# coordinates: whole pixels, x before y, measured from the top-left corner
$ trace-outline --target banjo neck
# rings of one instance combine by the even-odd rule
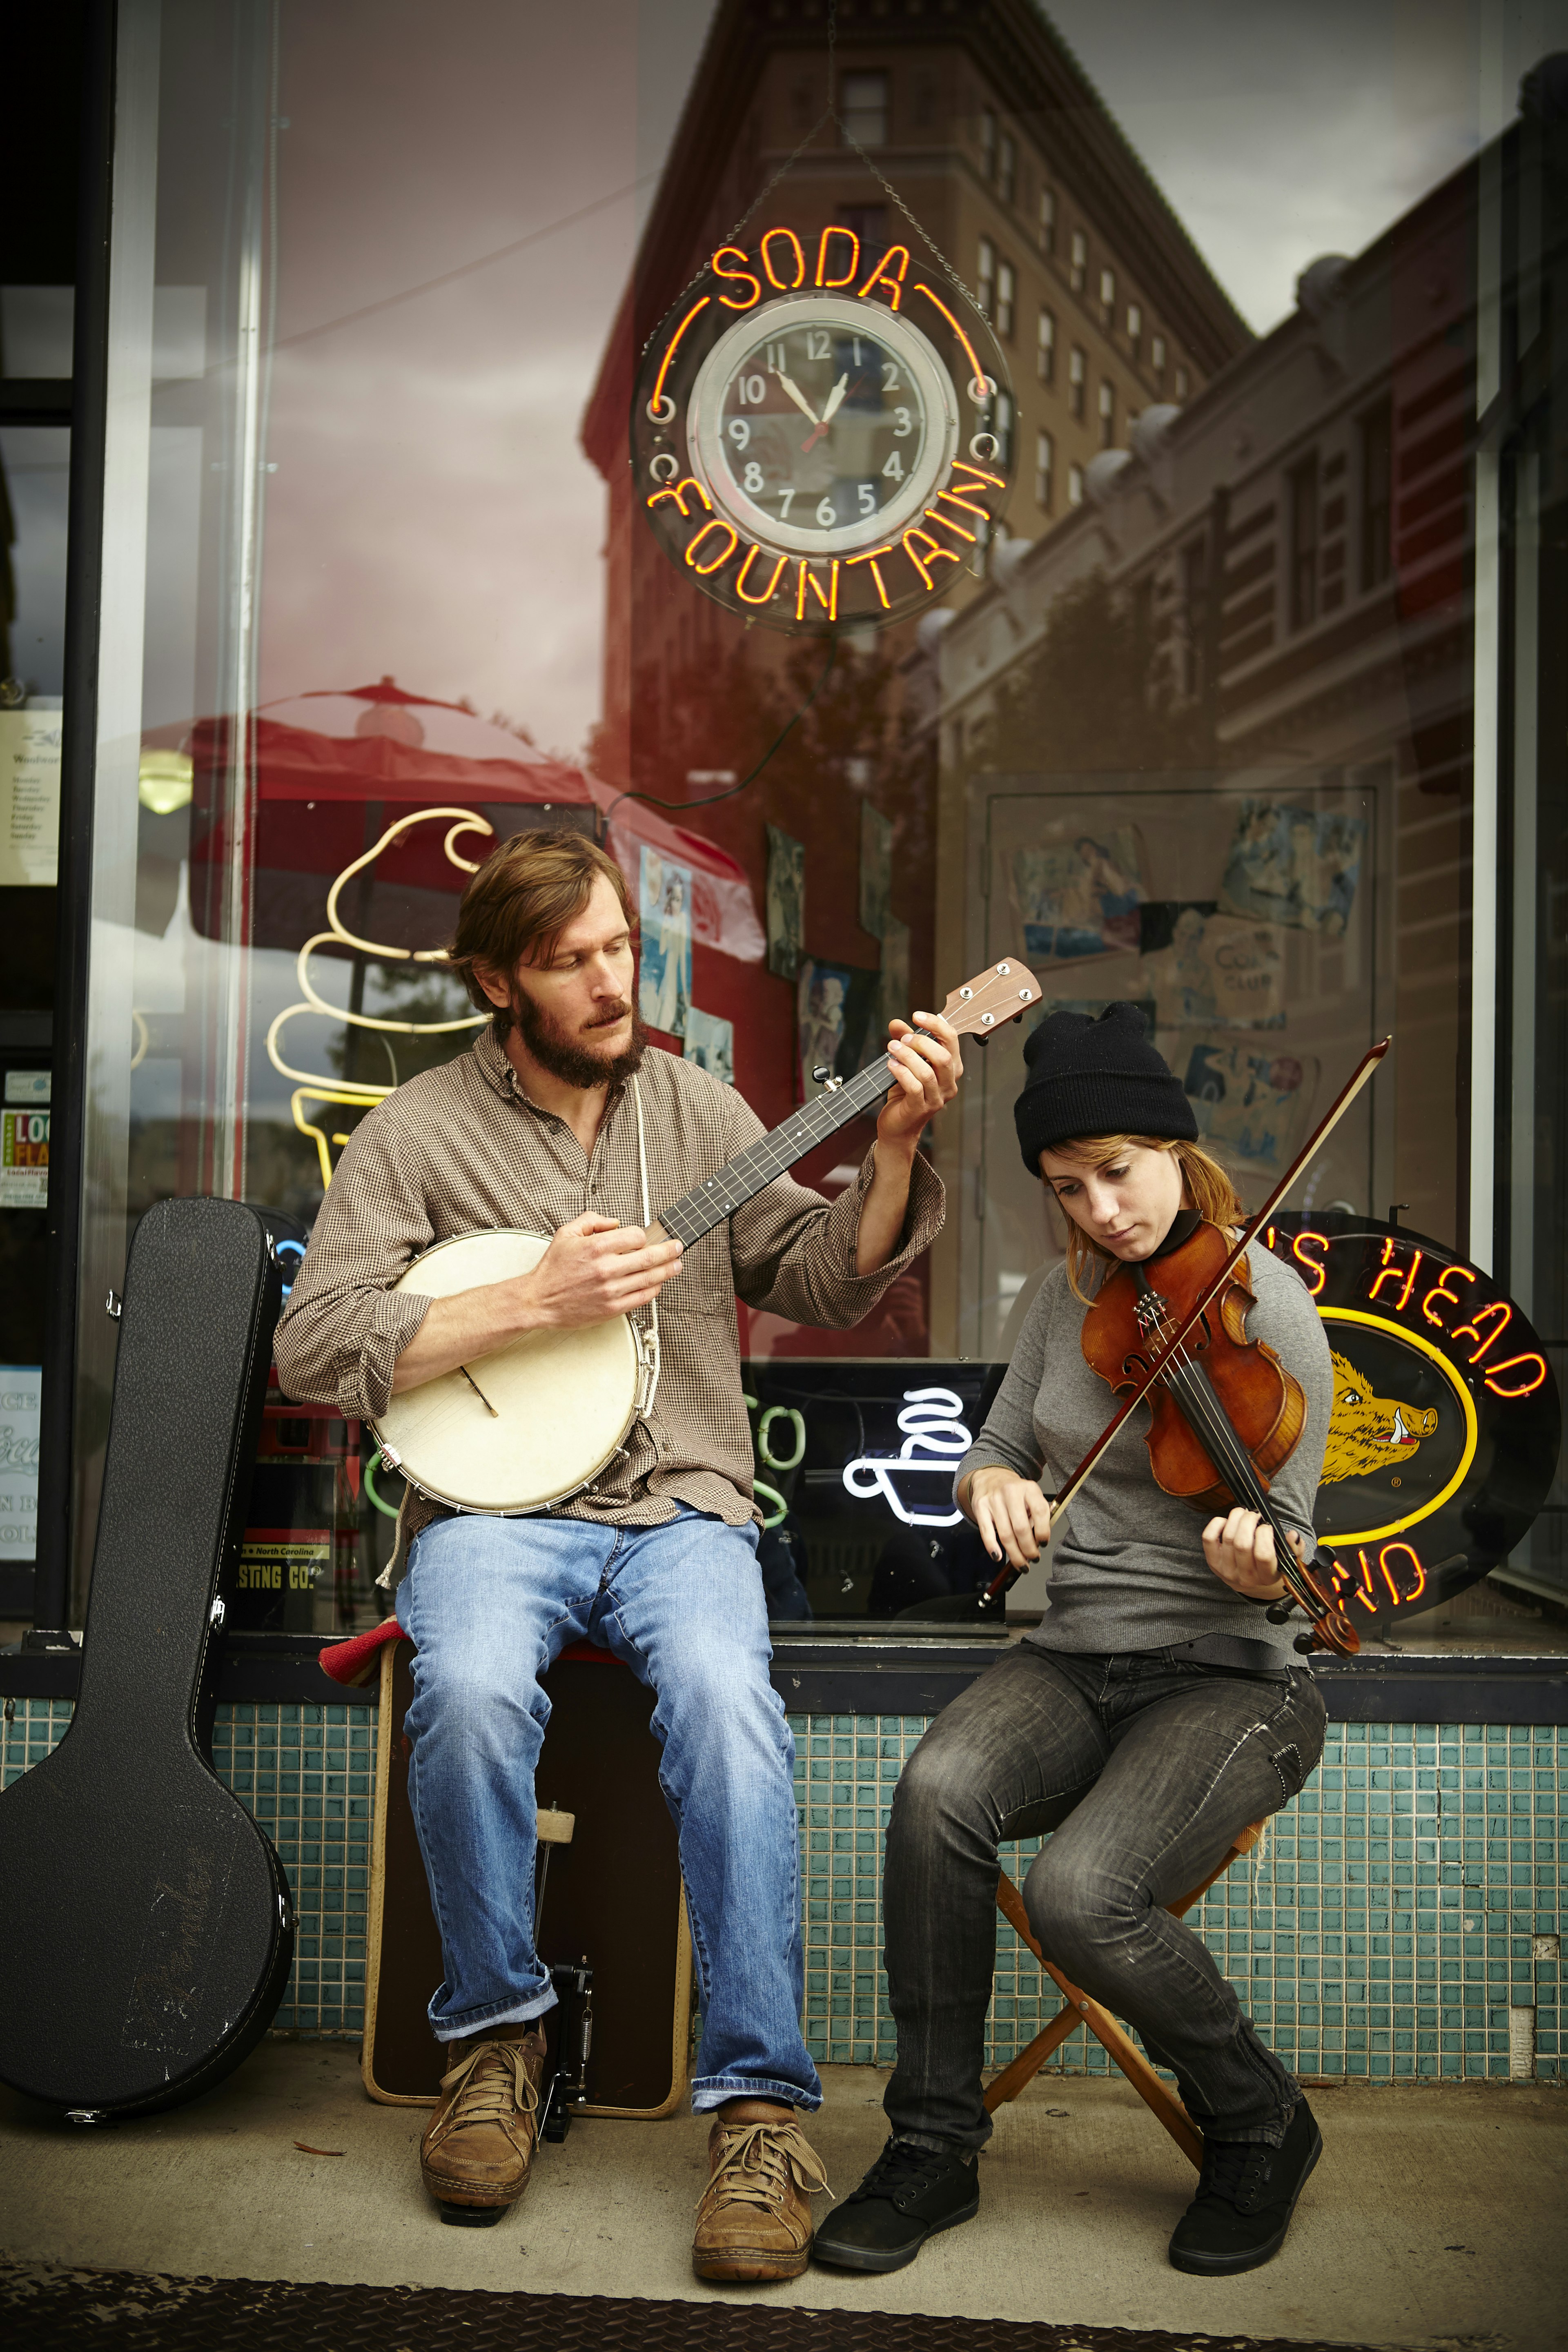
[[[891,1062],[885,1053],[849,1080],[831,1081],[822,1093],[658,1213],[655,1224],[687,1247],[721,1224],[819,1144],[856,1118],[879,1107],[891,1082]]]
[[[660,1213],[655,1222],[668,1236],[688,1247],[725,1221],[818,1145],[858,1117],[877,1110],[892,1082],[892,1065],[885,1052],[851,1078],[830,1080],[820,1094]],[[1003,957],[947,996],[942,1013],[961,1038],[973,1037],[981,1045],[1039,1001],[1040,992],[1024,958]]]

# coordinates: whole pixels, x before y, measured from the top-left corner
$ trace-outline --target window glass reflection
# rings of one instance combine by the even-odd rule
[[[1089,142],[934,25],[867,19],[837,83],[814,18],[607,0],[544,24],[486,0],[458,0],[411,61],[365,4],[270,18],[168,0],[145,319],[140,723],[103,795],[135,875],[102,934],[117,962],[98,1045],[130,1058],[129,1095],[95,1101],[92,1286],[112,1280],[128,1220],[164,1192],[214,1190],[267,1201],[307,1227],[354,1125],[388,1090],[471,1042],[476,1020],[439,960],[472,864],[521,827],[570,824],[604,838],[648,898],[642,981],[661,1045],[722,1074],[772,1124],[811,1089],[813,1066],[861,1067],[892,1013],[935,1003],[990,957],[1024,953],[1051,1003],[1137,1000],[1247,1198],[1260,1198],[1373,1033],[1394,1029],[1397,1057],[1312,1174],[1302,1208],[1406,1222],[1456,1247],[1479,1234],[1471,1077],[1478,415],[1488,299],[1528,347],[1557,267],[1545,117],[1483,117],[1467,17],[1329,8],[1334,40],[1284,8],[1206,31],[1141,0],[1109,25],[1086,0],[1018,16],[1027,75],[1079,92]],[[998,376],[967,426],[1018,479],[1005,520],[942,541],[929,604],[896,625],[826,634],[825,573],[797,583],[819,633],[778,626],[656,540],[627,451],[634,382],[646,342],[721,240],[786,229],[802,254],[906,252],[940,278],[901,202],[999,335]],[[743,1318],[752,1366],[826,1390],[835,1362],[980,1364],[1002,1356],[1061,1236],[1010,1140],[1016,1041],[973,1056],[963,1108],[933,1141],[950,1210],[940,1244],[851,1335]],[[739,368],[725,418],[788,457],[771,495],[867,516],[908,456],[845,331],[772,405],[784,361]],[[1534,980],[1555,939],[1554,767],[1487,868],[1520,947],[1493,1021],[1559,1100],[1561,1013]],[[388,1529],[358,1429],[282,1431],[273,1449],[326,1477],[333,1577],[295,1588],[279,1623],[368,1609]],[[1519,1126],[1500,1093],[1490,1175],[1510,1281],[1545,1330],[1563,1277],[1549,1142]],[[929,1559],[881,1569],[864,1496],[839,1486],[803,1584],[817,1614],[876,1615],[931,1600]],[[1537,243],[1479,292],[1474,257],[1484,189]],[[1556,476],[1502,454],[1506,490],[1545,550]],[[849,1182],[870,1130],[863,1122],[803,1169],[829,1195]],[[831,455],[875,410],[894,438],[858,472]],[[819,1450],[764,1471],[785,1505],[833,1465]],[[1540,457],[1557,428],[1546,374],[1515,421]],[[1568,1582],[1554,1501],[1528,1572]],[[739,449],[737,494],[770,494],[759,441]],[[83,1405],[84,1460],[100,1442],[106,1363]],[[1523,709],[1547,690],[1510,640]],[[900,1381],[879,1374],[875,1410],[903,1411]],[[47,335],[47,303],[5,335]],[[1544,555],[1535,620],[1555,613]],[[958,1419],[981,1405],[953,1373]]]

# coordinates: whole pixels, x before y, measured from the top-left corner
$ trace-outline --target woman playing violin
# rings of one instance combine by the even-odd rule
[[[1250,2269],[1277,2252],[1322,2143],[1299,2084],[1261,2040],[1199,1936],[1165,1909],[1215,1869],[1242,1830],[1288,1803],[1320,1760],[1326,1717],[1321,1695],[1268,1606],[1285,1594],[1272,1528],[1246,1507],[1195,1510],[1157,1481],[1149,1404],[1138,1404],[1055,1534],[1044,1620],[940,1716],[909,1762],[892,1804],[884,1880],[886,1959],[899,2059],[885,2101],[893,2136],[864,2182],[817,2232],[818,2260],[878,2272],[910,2262],[926,2237],[978,2211],[977,2157],[992,2128],[982,2097],[983,2040],[994,1975],[998,1844],[1051,1832],[1025,1879],[1022,1896],[1040,1948],[1068,1978],[1138,2030],[1152,2061],[1171,2069],[1205,2147],[1199,2189],[1170,2242],[1175,2267],[1211,2275]],[[959,1467],[955,1497],[997,1563],[1033,1567],[1053,1532],[1048,1501],[1103,1426],[1117,1401],[1089,1362],[1095,1305],[1124,1267],[1129,1286],[1173,1278],[1179,1252],[1208,1224],[1234,1238],[1242,1213],[1228,1178],[1199,1145],[1192,1107],[1130,1003],[1113,1003],[1099,1019],[1058,1011],[1031,1035],[1016,1119],[1025,1163],[1052,1192],[1069,1223],[1068,1257],[1040,1286],[986,1425]],[[1266,1341],[1296,1398],[1295,1443],[1268,1480],[1270,1514],[1306,1556],[1332,1398],[1330,1349],[1310,1295],[1290,1267],[1258,1246],[1244,1260],[1247,1341]]]

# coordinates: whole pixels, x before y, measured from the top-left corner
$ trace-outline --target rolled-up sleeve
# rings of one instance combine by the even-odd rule
[[[848,1328],[868,1313],[901,1273],[930,1246],[943,1226],[944,1189],[922,1152],[915,1152],[904,1223],[898,1251],[873,1274],[858,1273],[856,1256],[860,1215],[875,1173],[874,1150],[867,1153],[855,1181],[830,1205],[821,1195],[784,1176],[767,1187],[731,1218],[731,1246],[735,1290],[747,1306],[818,1328]],[[736,1149],[754,1139],[748,1133],[738,1139]]]
[[[274,1355],[282,1392],[292,1400],[331,1403],[350,1417],[375,1418],[389,1403],[396,1360],[418,1331],[430,1301],[393,1288],[413,1258],[435,1239],[426,1202],[405,1172],[388,1118],[372,1110],[344,1149],[275,1337]]]

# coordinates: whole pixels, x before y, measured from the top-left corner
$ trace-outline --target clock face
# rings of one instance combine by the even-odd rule
[[[658,543],[684,581],[743,621],[792,632],[878,629],[915,616],[966,576],[978,577],[1005,505],[1012,466],[1006,358],[981,313],[902,246],[868,248],[850,228],[832,223],[806,239],[781,222],[748,247],[722,246],[684,289],[643,347],[630,420],[633,496]]]
[[[924,337],[889,310],[828,295],[802,293],[752,310],[724,334],[708,353],[693,386],[687,419],[692,466],[720,513],[762,545],[809,557],[843,554],[884,544],[919,519],[945,478],[957,443],[958,418],[952,383]]]

